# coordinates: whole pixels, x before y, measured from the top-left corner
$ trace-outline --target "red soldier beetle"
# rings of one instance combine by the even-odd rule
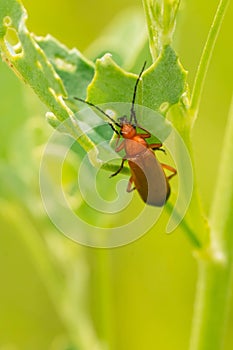
[[[127,192],[130,192],[136,189],[143,201],[147,204],[160,207],[164,205],[168,199],[170,194],[170,187],[169,180],[177,173],[176,169],[168,165],[159,162],[156,157],[154,151],[165,151],[162,147],[162,143],[154,143],[150,144],[145,140],[150,138],[151,136],[150,132],[139,125],[138,126],[135,109],[135,102],[138,84],[145,68],[146,62],[145,62],[137,79],[135,84],[129,119],[129,121],[126,116],[120,117],[117,122],[113,118],[100,108],[92,103],[76,97],[75,99],[91,106],[102,113],[110,120],[109,124],[113,130],[117,135],[117,139],[115,151],[119,152],[124,149],[126,154],[122,159],[121,165],[117,171],[110,176],[111,177],[115,176],[120,173],[123,168],[125,162],[127,159],[131,174],[127,188]],[[171,171],[172,175],[166,176],[164,169]],[[137,128],[145,132],[143,133],[138,133]],[[123,141],[118,145],[121,136],[123,137]],[[116,129],[117,126],[120,130]]]

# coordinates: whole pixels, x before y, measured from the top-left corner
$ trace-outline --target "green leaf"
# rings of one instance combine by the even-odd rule
[[[95,104],[110,102],[127,102],[131,103],[135,86],[138,76],[127,72],[118,66],[108,54],[97,60],[94,73],[94,65],[86,59],[75,49],[69,50],[55,39],[50,36],[43,38],[37,37],[28,31],[25,24],[26,12],[18,0],[8,0],[7,2],[0,0],[0,48],[3,56],[11,68],[26,82],[31,86],[39,97],[49,108],[51,112],[47,113],[48,122],[54,127],[59,127],[63,131],[76,138],[86,152],[92,150],[91,154],[92,164],[99,164],[97,157],[98,152],[95,147],[95,140],[91,140],[87,134],[82,132],[79,122],[75,121],[74,115],[67,103],[69,103],[72,109],[77,109],[78,104],[74,104],[73,96],[84,98],[87,91],[87,99]],[[138,86],[136,102],[164,114],[171,105],[178,102],[185,88],[185,74],[177,59],[175,52],[170,46],[166,46],[155,63],[143,73],[142,80]],[[68,121],[60,127],[60,122]],[[67,94],[70,100],[64,100]]]
[[[158,59],[143,75],[143,105],[158,111],[163,112],[167,110],[171,105],[178,103],[180,99],[186,88],[186,73],[181,65],[175,52],[170,46],[166,46],[163,50]]]
[[[86,151],[92,150],[92,163],[98,162],[94,144],[91,141],[82,131],[78,124],[74,120],[74,116],[72,111],[67,105],[63,99],[69,93],[77,92],[84,96],[87,85],[92,78],[93,70],[92,65],[74,50],[70,51],[50,37],[38,40],[44,48],[55,65],[61,76],[57,73],[46,54],[38,44],[33,34],[29,32],[25,24],[27,17],[26,11],[19,0],[0,0],[0,48],[2,57],[6,62],[23,81],[30,85],[39,98],[47,105],[51,112],[47,116],[49,123],[51,120],[51,125],[57,127],[63,121],[68,121],[62,129],[66,128],[66,132],[75,138],[79,138],[79,142]],[[77,81],[78,89],[74,84],[77,77]],[[72,72],[67,72],[68,68],[71,68]],[[71,78],[71,73],[73,73],[74,81]],[[85,78],[84,79],[80,85],[81,78]],[[64,82],[60,78],[64,78]],[[60,67],[57,66],[60,62]],[[63,72],[66,68],[66,73]]]
[[[185,82],[186,74],[179,62],[174,50],[170,46],[164,47],[164,49],[158,59],[149,69],[145,71],[142,77],[142,84],[138,85],[137,102],[156,111],[164,112],[172,105],[178,103],[185,90],[186,86]],[[137,76],[126,72],[118,66],[114,62],[109,55],[105,55],[102,59],[97,60],[96,65],[96,70],[94,78],[88,89],[88,100],[96,104],[111,102],[131,102],[132,100],[134,88]]]
[[[8,0],[8,1],[0,0],[0,49],[3,58],[19,77],[31,86],[40,99],[44,102],[55,115],[60,122],[72,116],[72,112],[60,96],[66,97],[69,94],[78,94],[85,97],[86,88],[93,76],[94,70],[93,65],[89,62],[75,49],[69,51],[67,48],[51,37],[41,38],[36,38],[33,34],[28,31],[25,23],[27,16],[26,12],[19,0]],[[76,127],[77,134],[82,132]]]
[[[109,102],[131,102],[133,95],[133,91],[137,76],[133,74],[128,73],[119,67],[112,59],[110,54],[106,54],[103,58],[96,60],[96,66],[95,75],[93,80],[88,88],[88,100],[95,104],[99,104]]]
[[[2,52],[2,56],[12,69],[27,83],[31,86],[44,103],[50,107],[60,120],[64,120],[69,116],[69,112],[58,98],[59,94],[65,96],[66,94],[62,81],[55,72],[52,66],[25,26],[25,22],[27,15],[25,10],[19,1],[15,0],[7,0],[9,1],[0,0],[0,48]]]
[[[57,73],[62,80],[67,92],[68,96],[77,96],[81,98],[86,98],[86,90],[93,77],[94,73],[94,64],[86,59],[76,48],[70,50],[65,46],[58,42],[56,39],[49,35],[45,37],[35,37],[36,42],[37,42],[46,55],[48,59],[52,64]]]

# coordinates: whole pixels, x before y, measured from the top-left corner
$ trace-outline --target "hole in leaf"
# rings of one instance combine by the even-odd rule
[[[116,119],[116,112],[111,109],[106,109],[105,113],[107,114],[114,119]]]
[[[11,27],[7,28],[7,31],[4,39],[9,52],[12,56],[20,55],[23,53],[23,49],[19,38],[17,32],[14,28],[9,28]],[[6,17],[5,18],[6,20]]]
[[[160,110],[161,113],[165,113],[168,109],[169,107],[169,103],[167,102],[163,102],[160,106],[159,110]]]
[[[73,64],[68,62],[61,58],[57,57],[58,58],[55,58],[54,62],[56,66],[59,70],[67,71],[68,72],[75,72],[76,68],[76,65]]]
[[[6,26],[10,26],[12,24],[12,20],[9,16],[5,16],[7,17],[4,17],[3,21],[3,25]]]

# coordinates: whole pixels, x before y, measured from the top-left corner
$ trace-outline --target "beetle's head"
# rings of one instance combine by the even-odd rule
[[[124,115],[124,116],[118,118],[118,121],[121,126],[122,126],[127,123],[128,123],[127,116]]]
[[[131,125],[131,128],[132,126],[135,130],[136,129],[136,125],[131,123],[127,118],[127,116],[125,115],[123,116],[119,118],[118,117],[118,121],[121,127],[126,124]]]
[[[127,118],[127,116],[123,116],[119,118],[118,117],[118,121],[121,127],[120,134],[125,138],[129,138],[129,139],[133,137],[136,133],[136,126],[131,124]]]

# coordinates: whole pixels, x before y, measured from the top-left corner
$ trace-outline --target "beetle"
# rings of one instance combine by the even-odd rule
[[[145,62],[139,74],[134,87],[133,97],[130,112],[130,117],[128,120],[127,116],[121,116],[116,122],[113,118],[100,108],[92,103],[76,97],[74,98],[93,107],[105,115],[110,120],[109,124],[113,130],[117,134],[117,138],[115,151],[118,152],[125,149],[125,155],[118,170],[109,177],[113,177],[120,173],[124,166],[125,161],[128,161],[131,174],[127,188],[127,192],[130,192],[136,189],[144,202],[150,205],[160,207],[164,205],[168,199],[170,194],[170,187],[169,180],[177,173],[176,169],[166,164],[160,163],[157,159],[154,151],[165,151],[162,147],[162,143],[152,143],[150,144],[145,140],[151,138],[151,133],[138,124],[137,121],[135,109],[135,101],[137,92],[137,88],[147,62]],[[167,177],[163,169],[169,170],[172,173]],[[122,136],[123,139],[119,145],[119,141]],[[138,132],[137,129],[139,129],[144,132]]]

